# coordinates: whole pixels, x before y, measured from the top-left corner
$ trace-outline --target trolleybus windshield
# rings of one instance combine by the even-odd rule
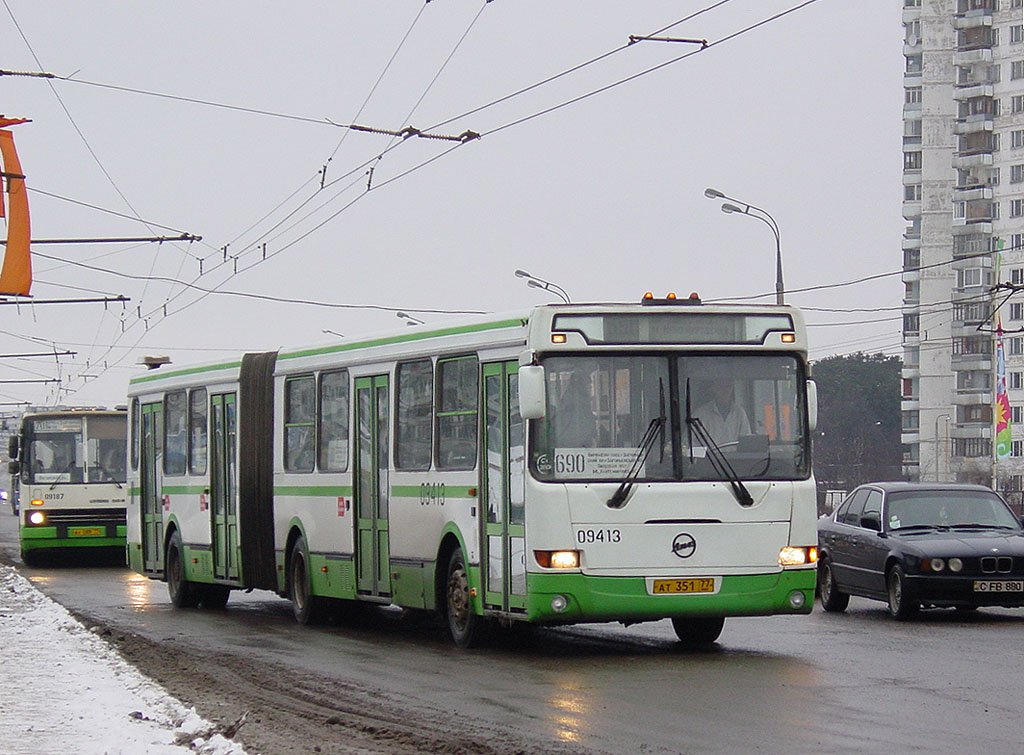
[[[125,451],[125,422],[123,417],[91,416],[70,416],[66,417],[26,418],[24,435],[27,446],[24,459],[23,480],[30,484],[53,484],[114,482],[123,483],[126,479]]]
[[[533,475],[544,481],[620,481],[628,476],[636,481],[726,480],[711,459],[706,445],[693,433],[686,416],[697,417],[740,480],[805,480],[810,473],[804,402],[805,375],[796,356],[783,354],[643,355],[602,354],[547,357],[543,362],[546,378],[547,409],[545,419],[533,423],[530,458]],[[640,445],[651,426],[666,411],[668,420],[638,468],[634,467]]]

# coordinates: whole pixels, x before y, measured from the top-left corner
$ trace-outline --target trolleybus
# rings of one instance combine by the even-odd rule
[[[439,612],[458,646],[472,645],[487,625],[525,622],[550,625],[602,621],[637,622],[670,619],[682,642],[713,643],[726,617],[810,613],[815,585],[816,507],[809,446],[818,401],[808,374],[805,327],[798,309],[774,305],[730,305],[648,297],[640,304],[558,304],[458,323],[408,328],[399,333],[238,356],[200,365],[164,367],[131,380],[128,551],[131,568],[167,582],[175,606],[223,606],[232,588],[263,588],[290,598],[298,621],[314,622],[342,600]]]
[[[123,550],[126,542],[126,484],[127,416],[124,410],[75,409],[55,411],[36,411],[24,414],[18,432],[9,439],[9,468],[19,517],[21,557],[26,564],[34,563],[43,551],[59,548],[106,547]]]

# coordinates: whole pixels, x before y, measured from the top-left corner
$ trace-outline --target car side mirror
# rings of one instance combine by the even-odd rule
[[[863,515],[860,521],[861,527],[872,530],[877,532],[881,532],[881,526],[879,518],[873,515]]]

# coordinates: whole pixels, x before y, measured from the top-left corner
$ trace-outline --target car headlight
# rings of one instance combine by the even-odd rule
[[[963,567],[963,563],[961,559],[956,557],[948,559],[947,564],[950,571],[954,572],[958,572],[962,571]]]
[[[922,570],[925,571],[939,572],[943,570],[946,565],[944,560],[940,558],[931,558],[922,560]]]

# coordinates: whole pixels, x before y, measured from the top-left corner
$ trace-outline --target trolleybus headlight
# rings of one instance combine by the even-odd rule
[[[36,525],[43,524],[46,520],[45,514],[40,511],[32,511],[28,518],[30,523]]]
[[[947,565],[950,571],[954,572],[958,572],[962,571],[963,567],[963,563],[961,559],[956,557],[948,559]]]
[[[796,566],[816,563],[817,558],[817,548],[814,546],[788,546],[781,549],[779,555],[779,564],[782,566]]]
[[[546,551],[536,550],[534,553],[536,562],[542,567],[546,568],[565,569],[574,569],[579,567],[579,551],[574,550],[558,551]]]

